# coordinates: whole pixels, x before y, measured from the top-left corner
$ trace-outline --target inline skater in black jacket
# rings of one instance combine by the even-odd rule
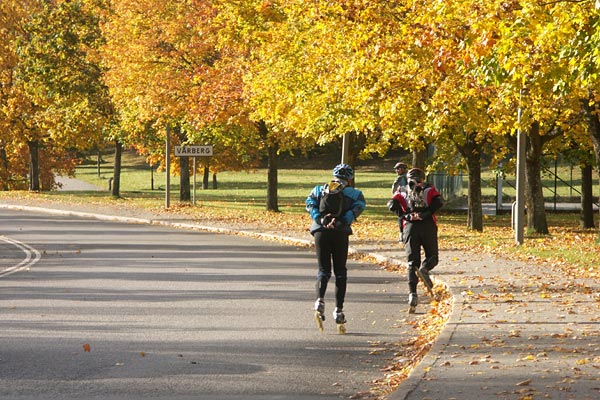
[[[430,272],[439,262],[438,235],[438,228],[435,213],[443,204],[442,197],[433,185],[425,182],[425,174],[423,170],[414,167],[407,173],[408,187],[407,193],[396,193],[388,203],[388,208],[402,218],[403,224],[403,230],[402,237],[407,257],[407,265],[409,292],[409,312],[413,314],[418,303],[417,286],[419,280],[423,283],[429,293],[433,295],[433,283],[430,276]],[[421,248],[423,248],[425,257],[421,261]]]

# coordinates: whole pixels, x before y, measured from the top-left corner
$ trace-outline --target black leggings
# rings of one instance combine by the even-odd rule
[[[439,256],[437,232],[437,226],[431,217],[422,221],[410,222],[405,225],[403,235],[403,239],[408,263],[407,268],[409,289],[411,293],[416,293],[418,278],[416,274],[416,270],[422,267],[429,271],[433,269],[438,263]],[[423,248],[425,258],[421,262],[421,247]]]
[[[335,282],[336,286],[335,294],[336,300],[336,307],[342,310],[345,297],[347,285],[347,270],[346,265],[348,253],[349,237],[347,233],[332,229],[314,232],[315,245],[318,264],[318,270],[316,286],[317,298],[324,298],[327,288],[328,282],[332,274],[332,268],[336,278]]]

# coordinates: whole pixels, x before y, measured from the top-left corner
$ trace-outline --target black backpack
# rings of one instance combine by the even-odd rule
[[[333,180],[324,186],[319,206],[319,212],[323,215],[331,214],[332,217],[338,217],[342,215],[344,203],[344,197],[343,192],[345,185],[338,181]]]

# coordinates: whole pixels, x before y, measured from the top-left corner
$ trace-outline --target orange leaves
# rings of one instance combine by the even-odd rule
[[[83,347],[82,345],[84,351],[87,352],[91,352],[91,347],[89,343],[85,343],[84,345],[83,343]]]
[[[431,308],[422,319],[408,320],[402,322],[413,327],[417,334],[404,342],[393,344],[399,348],[393,364],[382,369],[386,374],[385,377],[376,381],[376,386],[370,391],[375,393],[382,392],[387,392],[396,388],[402,382],[406,379],[412,370],[428,352],[433,342],[439,335],[442,329],[443,329],[452,309],[452,297],[446,285],[436,282],[433,289],[435,299],[431,303]]]

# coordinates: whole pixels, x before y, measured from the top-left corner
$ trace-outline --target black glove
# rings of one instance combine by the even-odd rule
[[[395,199],[391,199],[387,202],[387,206],[390,211],[395,212],[399,210],[400,208],[400,203]]]
[[[422,220],[426,219],[432,216],[432,214],[430,210],[425,210],[421,212],[420,211],[419,215]]]
[[[325,227],[331,223],[332,219],[331,215],[329,214],[328,214],[321,218],[320,218],[319,222],[321,226]]]

